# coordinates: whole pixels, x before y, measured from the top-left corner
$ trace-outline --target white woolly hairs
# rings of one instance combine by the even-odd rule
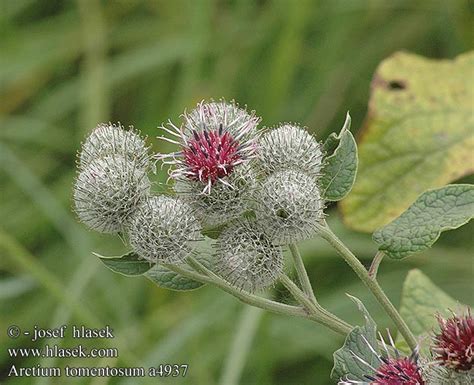
[[[254,221],[246,220],[240,220],[235,222],[223,231],[220,236],[217,243],[217,254],[215,263],[218,274],[234,286],[246,291],[253,292],[265,289],[273,285],[281,274],[283,270],[283,256],[281,248],[272,244],[268,238],[261,231],[258,226]]]
[[[200,221],[203,227],[212,226],[216,226],[237,217],[250,208],[250,196],[256,184],[255,173],[251,168],[248,163],[244,163],[235,167],[232,173],[223,179],[224,183],[217,183],[211,188],[209,192],[203,192],[203,186],[200,182],[185,178],[181,178],[176,181],[174,188],[177,194],[195,210],[195,215]]]
[[[187,204],[176,198],[165,196],[153,196],[144,202],[137,210],[132,219],[128,230],[129,240],[132,247],[141,257],[154,263],[159,262],[175,264],[184,263],[186,258],[196,246],[197,242],[200,238],[199,225],[192,213],[191,209]]]
[[[296,125],[284,124],[279,127],[271,130],[262,135],[259,141],[258,155],[255,163],[262,174],[269,175],[275,172],[291,169],[296,169],[314,177],[318,177],[321,169],[322,159],[323,156],[320,143],[304,129]]]
[[[317,225],[323,217],[323,204],[318,187],[314,179],[304,173],[292,170],[276,172],[265,179],[255,194],[254,202],[257,219],[263,230],[273,241],[279,244],[286,244],[309,238],[314,234]]]
[[[248,135],[253,136],[255,135],[260,118],[255,115],[254,111],[249,113],[245,109],[241,108],[233,101],[229,103],[224,100],[216,102],[212,101],[208,103],[200,102],[197,107],[190,112],[183,115],[184,119],[184,123],[183,128],[186,135],[191,136],[193,131],[214,130],[218,130],[221,124],[234,138],[239,139]]]
[[[76,212],[81,222],[97,232],[112,233],[121,231],[129,220],[130,216],[143,199],[149,194],[150,182],[145,171],[118,154],[91,161],[78,175],[74,188],[73,198]]]
[[[79,156],[80,165],[83,169],[94,160],[115,154],[120,155],[131,162],[135,162],[138,167],[144,168],[148,168],[149,162],[148,148],[147,148],[144,140],[135,132],[128,130],[124,130],[120,124],[116,125],[103,123],[97,126],[83,143],[82,150]]]

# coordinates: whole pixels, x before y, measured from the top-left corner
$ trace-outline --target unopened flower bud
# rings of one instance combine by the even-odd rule
[[[152,196],[141,205],[133,216],[128,230],[129,240],[132,247],[141,257],[154,263],[160,262],[173,264],[177,264],[185,262],[186,257],[194,250],[200,237],[200,228],[198,223],[192,213],[192,209],[185,203],[175,197],[161,196]]]
[[[269,175],[276,172],[293,169],[303,172],[313,177],[318,177],[321,169],[322,157],[322,152],[320,143],[304,129],[296,125],[288,124],[284,124],[279,127],[271,130],[262,135],[258,143],[258,155],[255,161],[260,171],[265,175]]]
[[[135,209],[149,193],[150,187],[150,182],[145,171],[141,168],[137,168],[135,164],[121,156],[116,155],[105,157],[91,161],[79,174],[76,181],[73,195],[76,212],[81,222],[94,230],[105,233],[112,233],[122,231]]]
[[[149,160],[148,149],[143,139],[138,134],[133,131],[124,129],[120,124],[116,125],[109,123],[107,124],[99,124],[88,137],[83,144],[82,149],[79,155],[79,159],[81,168],[85,168],[94,160],[113,155],[119,155],[131,162],[133,162],[139,167],[146,169],[149,165]]]
[[[235,222],[223,231],[218,240],[217,246],[216,269],[219,275],[233,285],[243,290],[253,292],[265,289],[273,285],[281,274],[283,270],[283,255],[280,247],[274,245],[254,221],[246,220],[240,220]]]
[[[289,170],[273,174],[265,179],[255,194],[255,209],[258,221],[268,236],[275,242],[281,244],[286,244],[306,239],[312,236],[323,217],[323,202],[321,198],[319,189],[313,178],[299,171]]]

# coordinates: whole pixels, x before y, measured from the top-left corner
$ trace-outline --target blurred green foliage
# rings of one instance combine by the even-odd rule
[[[0,2],[0,179],[1,183],[0,228],[0,381],[9,384],[219,384],[235,333],[250,333],[240,384],[251,385],[328,384],[333,352],[343,343],[341,337],[310,322],[264,313],[260,316],[239,318],[245,307],[230,296],[210,287],[187,293],[176,293],[160,289],[144,278],[125,278],[106,269],[90,251],[94,250],[107,255],[126,251],[119,239],[89,232],[76,222],[70,208],[70,195],[75,173],[75,155],[85,134],[101,121],[120,121],[125,125],[133,125],[147,135],[155,151],[167,151],[172,147],[154,139],[162,132],[156,128],[169,118],[176,122],[180,113],[202,99],[227,97],[256,110],[266,125],[274,125],[281,120],[302,122],[321,140],[341,127],[347,110],[351,111],[354,133],[362,126],[368,99],[371,76],[381,59],[402,48],[430,57],[452,57],[472,47],[472,8],[467,1],[300,0],[272,1],[232,0],[131,1],[65,1],[4,0]],[[472,260],[469,254],[473,227],[469,226],[444,235],[433,249],[403,262],[386,261],[380,271],[380,282],[397,304],[404,276],[411,267],[419,267],[446,292],[465,303],[472,303]],[[34,326],[55,327],[64,324],[97,327],[109,324],[117,335],[113,341],[81,340],[87,347],[117,346],[120,359],[10,359],[5,348],[35,346],[25,338],[7,339],[5,330],[12,323],[29,330]],[[320,302],[349,322],[361,322],[353,303],[343,294],[350,293],[362,299],[381,326],[392,326],[350,270],[325,243],[317,239],[301,245]],[[189,363],[187,378],[162,380],[106,378],[86,379],[6,378],[13,361],[19,366],[44,365],[109,366],[150,366],[165,363]],[[345,230],[334,208],[329,209],[331,225],[367,264],[376,249],[369,236]],[[79,342],[68,338],[61,342],[62,346],[73,346]],[[166,181],[165,171],[158,172],[157,183]],[[275,296],[286,297],[287,293],[277,286]]]

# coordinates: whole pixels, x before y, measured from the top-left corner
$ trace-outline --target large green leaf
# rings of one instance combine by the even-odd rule
[[[353,380],[367,381],[366,375],[371,375],[373,372],[370,367],[377,367],[379,363],[379,359],[376,353],[378,348],[376,334],[377,328],[374,321],[361,301],[354,297],[348,296],[355,302],[365,318],[365,326],[357,326],[348,334],[344,343],[343,347],[338,350],[334,353],[334,366],[331,374],[331,378],[336,381],[345,378]]]
[[[351,131],[350,133],[351,119],[348,112],[344,125],[339,135],[331,134],[324,144],[324,149],[327,154],[334,150],[334,153],[326,158],[320,181],[320,185],[323,192],[323,197],[327,200],[334,201],[338,201],[344,198],[350,191],[353,185],[357,171],[357,146]]]
[[[413,269],[408,274],[403,286],[400,309],[400,313],[406,322],[411,331],[417,336],[424,338],[419,338],[419,342],[423,350],[426,350],[430,340],[428,334],[433,331],[437,323],[435,315],[438,314],[448,317],[451,315],[450,310],[454,311],[460,307],[460,304],[438,287],[418,269]],[[397,346],[402,346],[397,342]],[[399,336],[398,340],[402,339]]]
[[[163,288],[174,290],[181,291],[193,290],[199,288],[204,285],[203,283],[196,281],[174,272],[160,265],[155,265],[154,267],[145,273],[145,276],[157,285]]]
[[[474,151],[474,115],[471,110],[474,97],[474,85],[471,80],[474,63],[474,51],[450,60],[433,60],[407,53],[397,53],[382,62],[373,77],[372,90],[366,124],[359,141],[359,167],[357,179],[350,195],[340,204],[346,224],[355,229],[370,232],[399,216],[420,194],[428,189],[442,186],[465,175],[473,172],[472,155]]]
[[[110,269],[115,272],[128,276],[133,276],[142,275],[152,268],[153,264],[146,260],[140,258],[135,252],[130,252],[122,256],[116,257],[106,257],[101,255],[97,253],[92,253],[95,255]]]
[[[474,185],[460,184],[458,185],[450,185],[423,193],[409,208],[393,221],[373,234],[374,241],[379,244],[379,249],[392,258],[400,259],[428,248],[439,238],[441,232],[460,227],[474,217]]]

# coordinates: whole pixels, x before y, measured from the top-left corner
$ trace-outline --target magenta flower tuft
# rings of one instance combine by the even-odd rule
[[[459,316],[455,315],[451,318],[445,319],[438,315],[438,321],[440,328],[440,332],[434,336],[432,351],[437,361],[442,365],[450,369],[457,371],[470,371],[473,367],[474,343],[474,321],[469,310],[465,316]]]
[[[222,123],[218,130],[207,131],[206,129],[201,132],[193,131],[194,138],[189,140],[187,146],[183,148],[184,161],[190,171],[189,178],[194,180],[205,181],[211,181],[211,185],[218,179],[222,178],[230,174],[235,166],[243,161],[238,149],[238,142],[233,138],[229,132],[224,132]]]
[[[386,358],[381,357],[383,363],[378,368],[374,376],[366,377],[372,381],[370,385],[421,385],[426,384],[422,378],[420,369],[415,359],[411,357]]]

